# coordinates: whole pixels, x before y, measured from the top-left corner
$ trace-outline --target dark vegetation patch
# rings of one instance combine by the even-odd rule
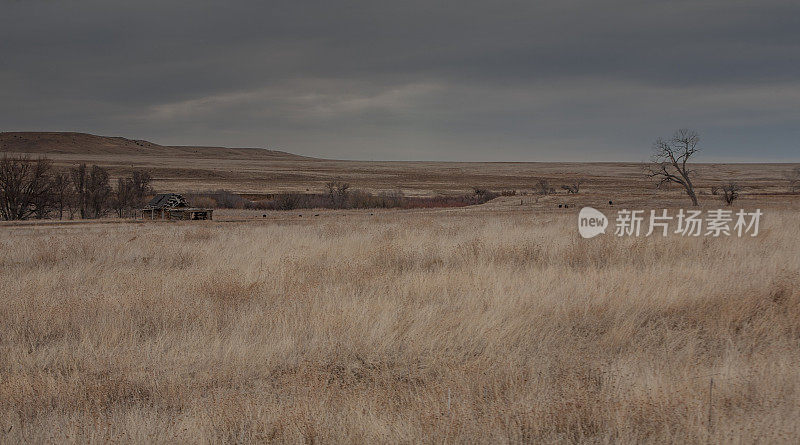
[[[195,206],[235,209],[286,210],[317,208],[334,209],[398,208],[403,209],[449,207],[460,207],[484,203],[497,197],[498,194],[483,188],[475,188],[472,192],[459,195],[447,195],[428,197],[405,196],[401,191],[385,192],[376,194],[359,190],[351,190],[347,184],[336,184],[326,193],[281,193],[261,195],[239,195],[223,189],[213,191],[193,192],[185,194],[187,200]]]

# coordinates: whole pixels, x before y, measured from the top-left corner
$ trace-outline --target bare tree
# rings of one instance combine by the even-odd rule
[[[140,171],[133,171],[130,178],[118,178],[116,184],[111,201],[111,204],[118,217],[123,218],[132,214],[133,209],[144,205],[146,197],[152,193],[152,189],[150,185],[151,178],[148,172]]]
[[[350,184],[345,182],[337,181],[332,181],[325,184],[328,191],[328,197],[331,203],[334,208],[341,208],[345,206],[349,194]]]
[[[720,195],[722,199],[726,204],[730,206],[735,200],[739,198],[739,193],[743,188],[734,182],[729,182],[720,187],[712,187],[712,195]]]
[[[81,164],[70,171],[71,178],[76,200],[76,205],[82,219],[87,218],[87,181],[88,173],[86,164]]]
[[[113,207],[116,212],[118,217],[123,218],[129,214],[135,202],[135,193],[132,179],[128,178],[118,178],[113,195],[112,203]]]
[[[797,193],[800,189],[800,167],[795,167],[794,169],[786,173],[786,177],[788,181],[788,188],[790,193]]]
[[[32,216],[39,217],[47,216],[47,200],[50,193],[51,182],[50,177],[52,167],[50,161],[45,158],[40,158],[34,161],[27,157],[3,157],[0,161],[0,216],[6,220],[19,220],[26,219]]]
[[[63,220],[64,211],[67,210],[70,214],[71,219],[72,212],[73,190],[69,174],[65,173],[59,173],[54,176],[52,180],[51,193],[52,193],[54,208],[58,213],[58,218]]]
[[[112,191],[109,182],[109,174],[105,169],[96,165],[93,165],[86,179],[86,186],[85,190],[86,202],[86,207],[91,218],[99,218],[106,214],[108,207]]]
[[[561,189],[565,190],[569,194],[578,194],[582,185],[586,180],[583,178],[579,178],[572,181],[568,184],[561,185]]]
[[[133,197],[134,201],[133,205],[138,206],[143,206],[145,203],[146,196],[153,194],[153,190],[151,186],[151,175],[145,171],[133,171],[131,178],[131,182],[133,193]]]
[[[650,165],[646,167],[646,173],[648,177],[659,179],[658,186],[670,183],[680,184],[692,201],[693,206],[699,205],[691,178],[695,172],[689,169],[687,163],[692,156],[699,151],[697,146],[701,138],[696,130],[679,129],[668,139],[659,138],[654,142],[652,161]]]
[[[33,207],[33,211],[32,216],[36,219],[43,219],[48,217],[57,207],[56,198],[52,189],[54,182],[54,178],[48,174],[47,174],[41,182],[36,192],[31,195]]]
[[[32,165],[32,169],[29,183],[26,192],[29,196],[34,206],[33,213],[36,218],[41,219],[47,216],[52,207],[52,198],[51,194],[52,180],[52,162],[46,158],[38,158]]]

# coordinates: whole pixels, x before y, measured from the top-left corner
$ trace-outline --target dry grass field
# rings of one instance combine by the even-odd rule
[[[315,219],[284,216],[259,221],[132,224],[17,225],[0,227],[0,442],[128,442],[187,443],[252,442],[584,442],[797,443],[800,438],[800,238],[797,210],[768,210],[757,238],[578,238],[574,214],[491,210],[480,208],[430,211],[328,212]]]
[[[775,164],[699,164],[699,198],[705,210],[723,206],[709,188],[733,178],[745,187],[734,207],[765,210],[758,237],[579,238],[576,217],[579,207],[594,206],[612,218],[616,209],[679,208],[690,203],[680,189],[655,189],[637,164],[359,162],[322,160],[256,150],[158,146],[147,142],[48,133],[33,145],[17,134],[2,133],[6,153],[47,154],[60,169],[85,161],[105,166],[117,176],[139,167],[152,171],[157,192],[226,188],[240,194],[321,191],[326,181],[339,179],[365,191],[401,190],[411,197],[464,192],[475,186],[521,192],[471,207],[405,210],[217,210],[214,222],[149,222],[125,220],[0,222],[0,443],[221,443],[236,442],[375,443],[456,442],[507,443],[798,443],[800,435],[800,199],[786,192],[783,174],[794,166]],[[579,176],[587,179],[579,194],[532,195],[538,177],[555,185]]]

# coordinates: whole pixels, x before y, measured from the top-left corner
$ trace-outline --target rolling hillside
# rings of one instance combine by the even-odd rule
[[[276,159],[295,160],[308,158],[280,151],[254,148],[199,147],[193,146],[165,146],[142,140],[133,140],[120,137],[111,137],[71,132],[0,132],[0,152],[43,154],[51,155],[60,154],[95,156],[100,155],[119,155],[181,157],[204,157],[227,159]]]

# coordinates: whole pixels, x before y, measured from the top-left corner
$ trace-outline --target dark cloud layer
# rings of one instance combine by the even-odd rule
[[[800,6],[794,1],[597,1],[389,2],[139,1],[135,2],[22,0],[0,2],[0,130],[72,130],[149,139],[161,143],[268,147],[324,157],[373,159],[522,160],[640,160],[646,158],[651,140],[680,126],[697,127],[704,136],[706,160],[800,160]]]

